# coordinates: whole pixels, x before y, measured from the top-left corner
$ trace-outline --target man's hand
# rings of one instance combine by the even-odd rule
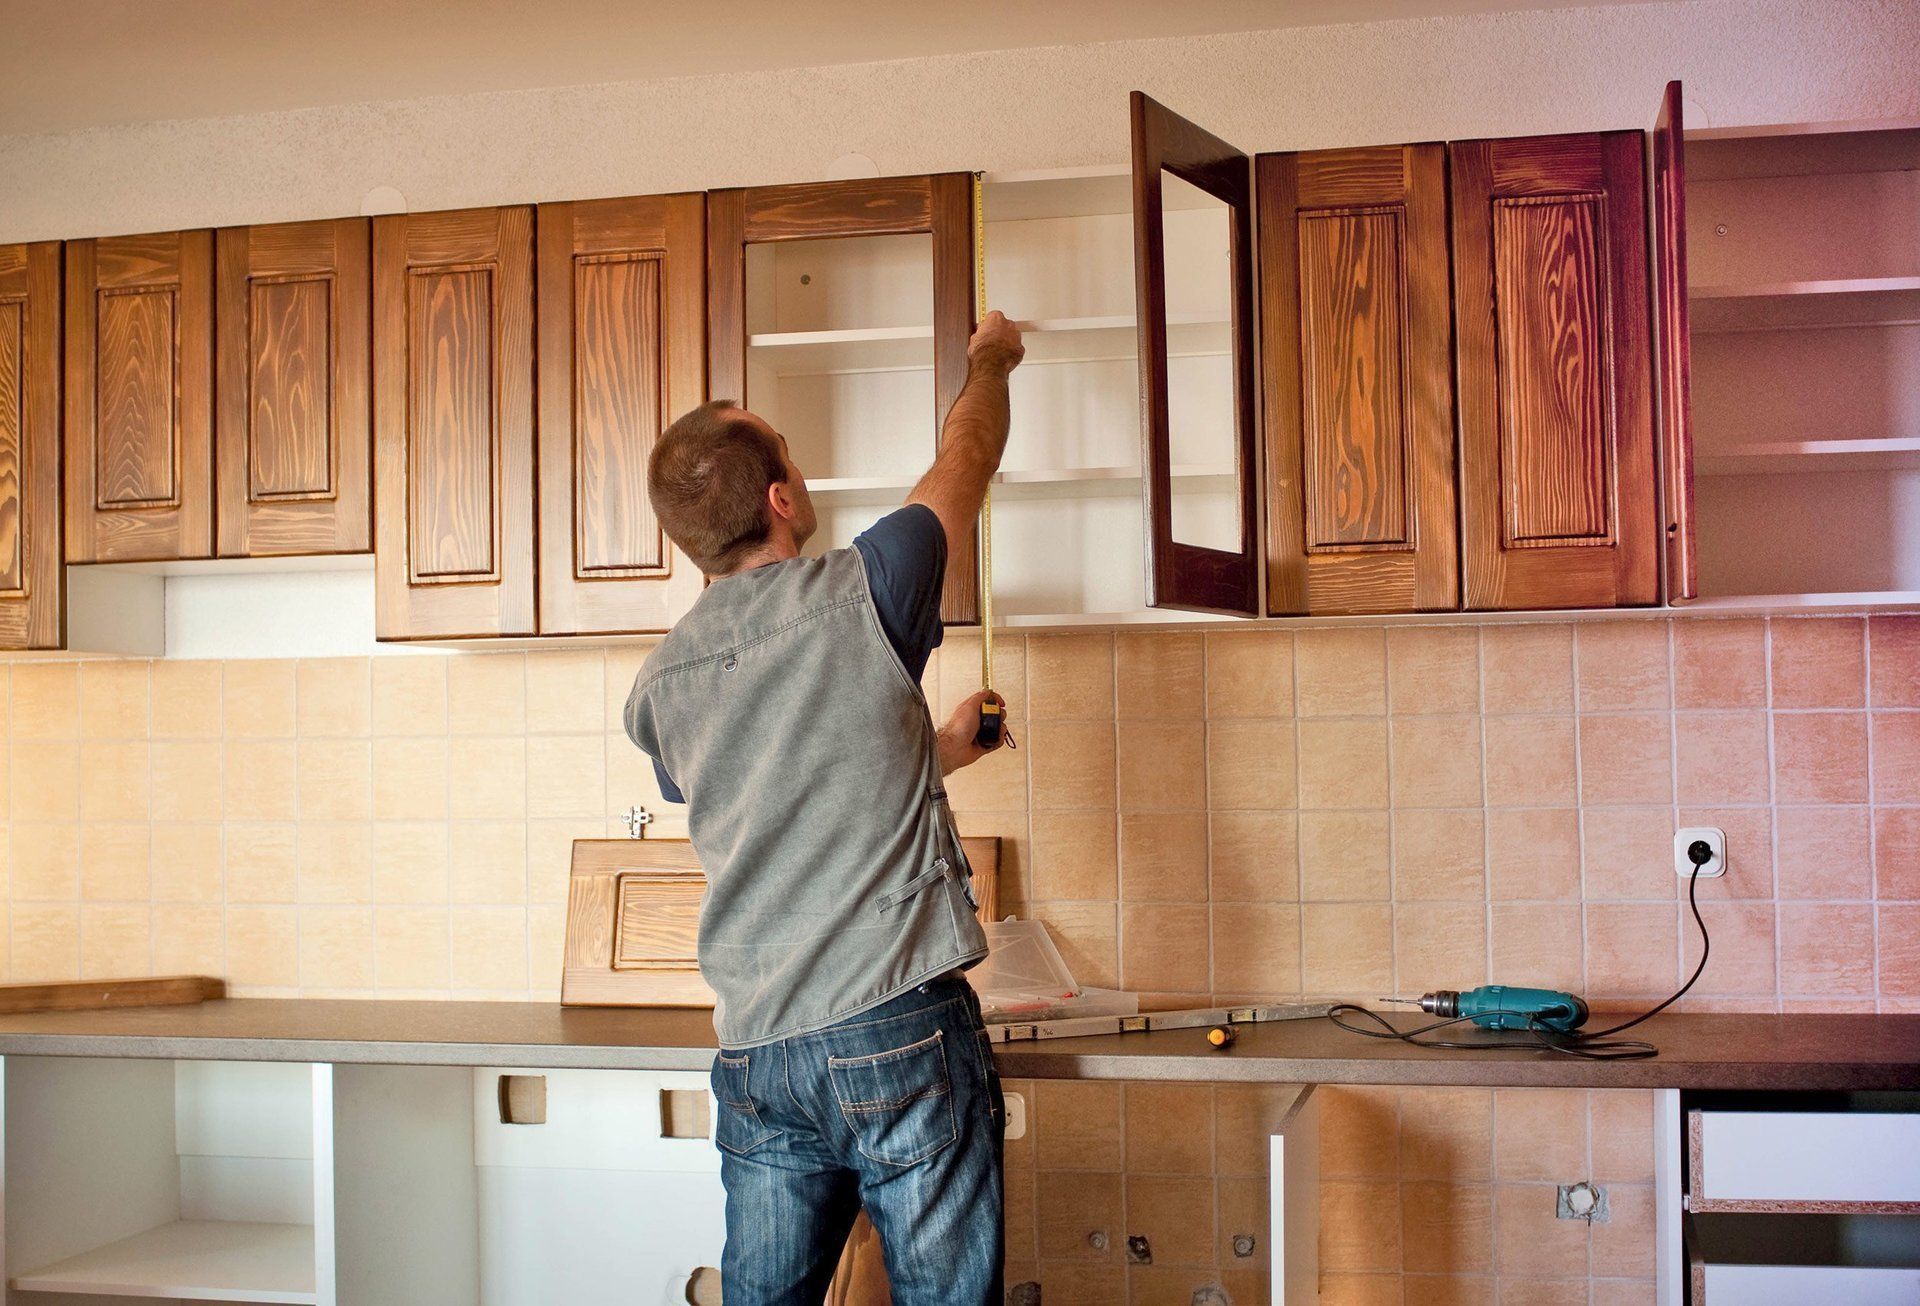
[[[937,743],[941,772],[944,776],[981,759],[1004,745],[1005,731],[1001,732],[1003,743],[994,749],[981,748],[976,742],[981,716],[981,704],[990,700],[1000,705],[1004,714],[1004,698],[990,691],[977,691],[957,706],[946,724],[937,733]]]
[[[977,367],[992,367],[1002,374],[1010,371],[1021,362],[1024,356],[1024,347],[1019,330],[998,309],[987,313],[978,325],[969,342],[967,351],[970,369]]]

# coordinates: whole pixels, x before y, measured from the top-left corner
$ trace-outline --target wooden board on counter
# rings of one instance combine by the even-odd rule
[[[168,976],[162,977],[0,985],[0,1013],[93,1010],[107,1008],[192,1004],[225,997],[225,983],[221,979],[203,976]]]

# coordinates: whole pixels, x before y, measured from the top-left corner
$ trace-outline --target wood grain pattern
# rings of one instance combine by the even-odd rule
[[[1256,160],[1262,268],[1262,370],[1267,426],[1267,611],[1273,615],[1451,610],[1459,604],[1445,147],[1421,144],[1261,156]]]
[[[1259,459],[1254,385],[1252,166],[1244,154],[1135,90],[1130,99],[1143,478],[1148,605],[1249,616],[1258,614],[1255,483]],[[1231,320],[1234,433],[1241,539],[1237,551],[1189,545],[1173,539],[1164,227],[1161,196],[1163,171],[1175,175],[1224,203],[1230,211]]]
[[[66,535],[68,562],[157,561],[210,557],[213,549],[212,424],[213,328],[211,232],[194,231],[70,242],[67,259],[66,324]]]
[[[1693,444],[1690,402],[1691,361],[1687,266],[1683,96],[1680,81],[1668,82],[1652,136],[1653,195],[1653,246],[1658,388],[1662,458],[1662,493],[1666,547],[1665,594],[1668,602],[1698,597]]]
[[[1658,600],[1658,564],[1642,134],[1614,133],[1457,143],[1450,146],[1465,606],[1482,610],[1646,605]]]
[[[60,438],[60,380],[61,246],[56,242],[0,246],[0,650],[54,650],[65,644]]]
[[[369,223],[359,218],[226,229],[216,233],[218,386],[216,419],[218,534],[221,556],[267,556],[366,552],[372,545],[371,499]]]
[[[92,1010],[172,1005],[187,1005],[225,997],[225,982],[209,976],[163,976],[157,977],[0,985],[0,1013]]]
[[[541,205],[537,216],[539,253],[540,415],[538,470],[540,526],[539,628],[548,635],[663,631],[699,594],[700,578],[690,562],[676,554],[652,512],[646,475],[651,451],[666,423],[705,399],[704,198],[696,193]]]
[[[929,464],[938,448],[938,433],[966,378],[966,344],[975,322],[970,176],[964,172],[712,191],[708,198],[708,336],[709,396],[753,402],[746,392],[745,250],[749,244],[786,240],[922,233],[931,234],[934,318],[935,440],[928,453]],[[951,546],[941,608],[947,624],[973,624],[979,619],[977,546]]]
[[[706,882],[689,841],[683,839],[577,840],[573,847],[562,977],[563,1006],[711,1006],[715,998],[700,975],[697,962],[698,920]],[[962,838],[972,870],[980,920],[998,918],[999,838]]]
[[[378,217],[373,229],[376,630],[382,639],[520,636],[534,634],[533,337],[533,213],[528,206]]]

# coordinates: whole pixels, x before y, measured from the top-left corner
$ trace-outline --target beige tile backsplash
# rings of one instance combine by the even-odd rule
[[[1002,902],[1051,924],[1076,974],[1168,1002],[1302,994],[1366,997],[1495,979],[1567,986],[1615,1008],[1663,995],[1697,955],[1670,849],[1677,823],[1722,825],[1731,837],[1731,873],[1700,890],[1715,947],[1695,1008],[1920,1010],[1920,618],[1651,619],[1599,622],[1041,635],[997,640],[996,686],[1009,700],[1019,744],[950,780],[963,827],[1005,838]],[[0,670],[0,969],[16,981],[187,970],[226,974],[238,993],[548,999],[556,995],[570,841],[623,833],[618,813],[638,802],[683,829],[619,727],[619,710],[645,648],[303,661],[21,663]],[[1651,1301],[1651,1119],[1647,1094],[1338,1089],[1325,1091],[1324,1301]],[[1261,1259],[1234,1255],[1234,1233],[1264,1228],[1259,1087],[1027,1084],[1035,1131],[1010,1149],[1009,1267],[1060,1301],[1185,1301],[1204,1282],[1257,1298]],[[942,711],[978,684],[978,639],[955,634],[930,666],[926,684]],[[1585,1176],[1610,1183],[1614,1219],[1592,1228],[1551,1219],[1551,1184]],[[1090,1229],[1147,1233],[1156,1263],[1129,1267],[1121,1236],[1092,1248]]]

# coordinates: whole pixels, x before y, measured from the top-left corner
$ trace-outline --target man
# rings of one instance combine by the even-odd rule
[[[960,972],[986,955],[963,851],[953,827],[942,777],[986,755],[974,742],[985,692],[973,694],[937,731],[918,683],[941,634],[939,603],[949,550],[967,539],[1009,434],[1008,374],[1024,356],[1018,330],[992,312],[970,340],[968,382],[946,418],[939,456],[901,507],[843,549],[800,557],[816,523],[803,475],[776,430],[728,400],[683,415],[662,436],[649,463],[650,496],[662,528],[714,581],[642,668],[625,710],[627,734],[654,759],[664,795],[688,803],[690,836],[710,884],[700,920],[700,968],[719,999],[714,1015],[721,1048],[712,1071],[728,1230],[721,1277],[728,1306],[822,1302],[853,1221],[863,1204],[881,1237],[893,1298],[901,1306],[1001,1302],[1003,1101],[976,999]]]

